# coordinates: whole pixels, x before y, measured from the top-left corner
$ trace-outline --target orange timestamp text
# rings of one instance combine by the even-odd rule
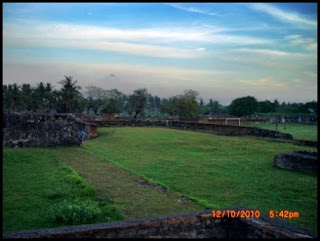
[[[215,218],[253,218],[259,218],[261,214],[259,210],[213,210],[212,213],[212,217]]]
[[[278,211],[272,210],[269,211],[269,216],[270,218],[274,218],[276,217],[288,219],[295,218],[299,218],[299,212],[295,211],[296,212],[285,210],[280,210]]]

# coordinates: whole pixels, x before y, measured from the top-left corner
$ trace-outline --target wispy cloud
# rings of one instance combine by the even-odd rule
[[[317,26],[317,22],[316,20],[312,20],[307,18],[302,15],[295,12],[289,11],[285,11],[269,4],[263,3],[250,3],[246,5],[252,7],[252,9],[266,13],[282,21],[288,22],[292,24],[301,24],[315,27]]]
[[[134,29],[123,29],[74,24],[60,23],[49,23],[29,22],[6,23],[3,25],[4,41],[4,46],[21,46],[62,47],[103,50],[106,51],[113,51],[146,56],[174,58],[193,58],[202,56],[207,53],[206,49],[202,44],[231,45],[248,45],[271,44],[271,40],[247,36],[230,35],[213,33],[209,30],[205,28],[156,28]],[[189,44],[185,48],[185,43]]]
[[[279,57],[294,57],[292,56],[299,57],[305,57],[310,55],[299,53],[293,52],[289,52],[277,50],[267,49],[262,49],[244,48],[240,48],[233,51],[239,52],[255,54],[265,55]]]
[[[284,83],[278,82],[275,81],[270,78],[272,77],[265,77],[261,78],[248,80],[240,80],[239,82],[244,84],[259,87],[271,87],[269,88],[276,87],[284,87],[285,85]]]
[[[289,41],[290,44],[294,46],[300,46],[306,49],[311,51],[316,50],[317,50],[317,43],[315,39],[311,38],[305,38],[300,35],[288,35],[283,38],[288,41]]]
[[[217,14],[217,13],[201,9],[197,7],[195,7],[187,6],[183,4],[167,3],[165,4],[171,6],[172,6],[172,7],[189,12],[203,14],[211,16],[216,16]]]

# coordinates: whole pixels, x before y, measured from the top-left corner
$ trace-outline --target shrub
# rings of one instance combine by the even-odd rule
[[[72,224],[70,225],[84,224],[92,222],[100,216],[101,212],[100,207],[99,209],[98,203],[90,200],[81,200],[77,198],[73,201],[68,201],[64,200],[64,201],[57,204],[53,204],[49,209],[47,213],[48,218],[55,223],[64,224]]]

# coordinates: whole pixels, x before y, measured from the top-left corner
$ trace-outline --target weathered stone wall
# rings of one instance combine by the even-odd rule
[[[114,115],[106,114],[76,114],[77,117],[85,121],[93,122],[97,122],[114,121],[125,121],[126,119],[127,118],[119,117],[115,117]]]
[[[72,114],[42,114],[32,113],[34,114],[3,113],[3,147],[44,147],[66,145],[80,145],[82,141],[89,138],[90,125],[94,126],[94,124],[89,124],[77,119]],[[93,136],[94,128],[91,131],[91,136]]]
[[[241,118],[240,121],[240,126],[248,124],[253,124],[266,123],[266,119],[245,119]],[[223,119],[217,118],[210,118],[207,120],[198,121],[201,123],[209,123],[219,125],[226,125],[226,121],[224,117]],[[227,125],[232,125],[239,126],[239,120],[235,120],[231,119],[232,120],[227,120]]]
[[[177,121],[171,121],[169,125],[170,127],[182,129],[198,130],[207,132],[211,132],[217,134],[236,136],[241,136],[245,135],[263,137],[272,138],[276,138],[292,140],[293,139],[292,135],[264,129],[252,127],[235,126],[223,125],[219,125],[203,123],[197,123]]]
[[[279,154],[274,157],[274,165],[280,168],[296,171],[299,171],[307,173],[317,174],[318,168],[318,163],[317,152],[307,151],[296,151],[298,152],[285,153]]]
[[[207,123],[192,122],[171,120],[157,120],[149,121],[124,119],[126,120],[108,121],[93,121],[100,126],[108,127],[115,126],[165,126],[173,128],[184,129],[196,130],[214,133],[214,134],[231,135],[235,136],[244,135],[256,136],[261,137],[276,138],[292,140],[294,138],[289,134],[287,134],[269,130],[253,127],[234,126],[224,125],[218,125]]]
[[[170,216],[136,220],[124,222],[117,222],[97,224],[73,226],[39,230],[33,231],[9,232],[3,234],[3,238],[314,238],[318,235],[307,230],[299,228],[282,220],[277,220],[271,219],[263,214],[258,218],[223,218],[221,219],[212,217],[211,211],[205,211],[207,212]],[[229,208],[229,210],[249,210],[245,208]]]

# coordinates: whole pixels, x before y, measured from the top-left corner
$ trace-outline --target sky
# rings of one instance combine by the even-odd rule
[[[206,102],[210,99],[217,100],[224,105],[229,105],[236,97],[253,96],[259,101],[276,99],[280,102],[305,102],[317,100],[317,3],[3,3],[3,84],[26,83],[33,85],[40,82],[51,83],[57,89],[62,88],[58,82],[66,76],[72,76],[82,88],[92,85],[106,89],[116,88],[126,94],[132,93],[135,89],[146,88],[150,94],[166,98],[180,94],[187,89],[195,89]]]

